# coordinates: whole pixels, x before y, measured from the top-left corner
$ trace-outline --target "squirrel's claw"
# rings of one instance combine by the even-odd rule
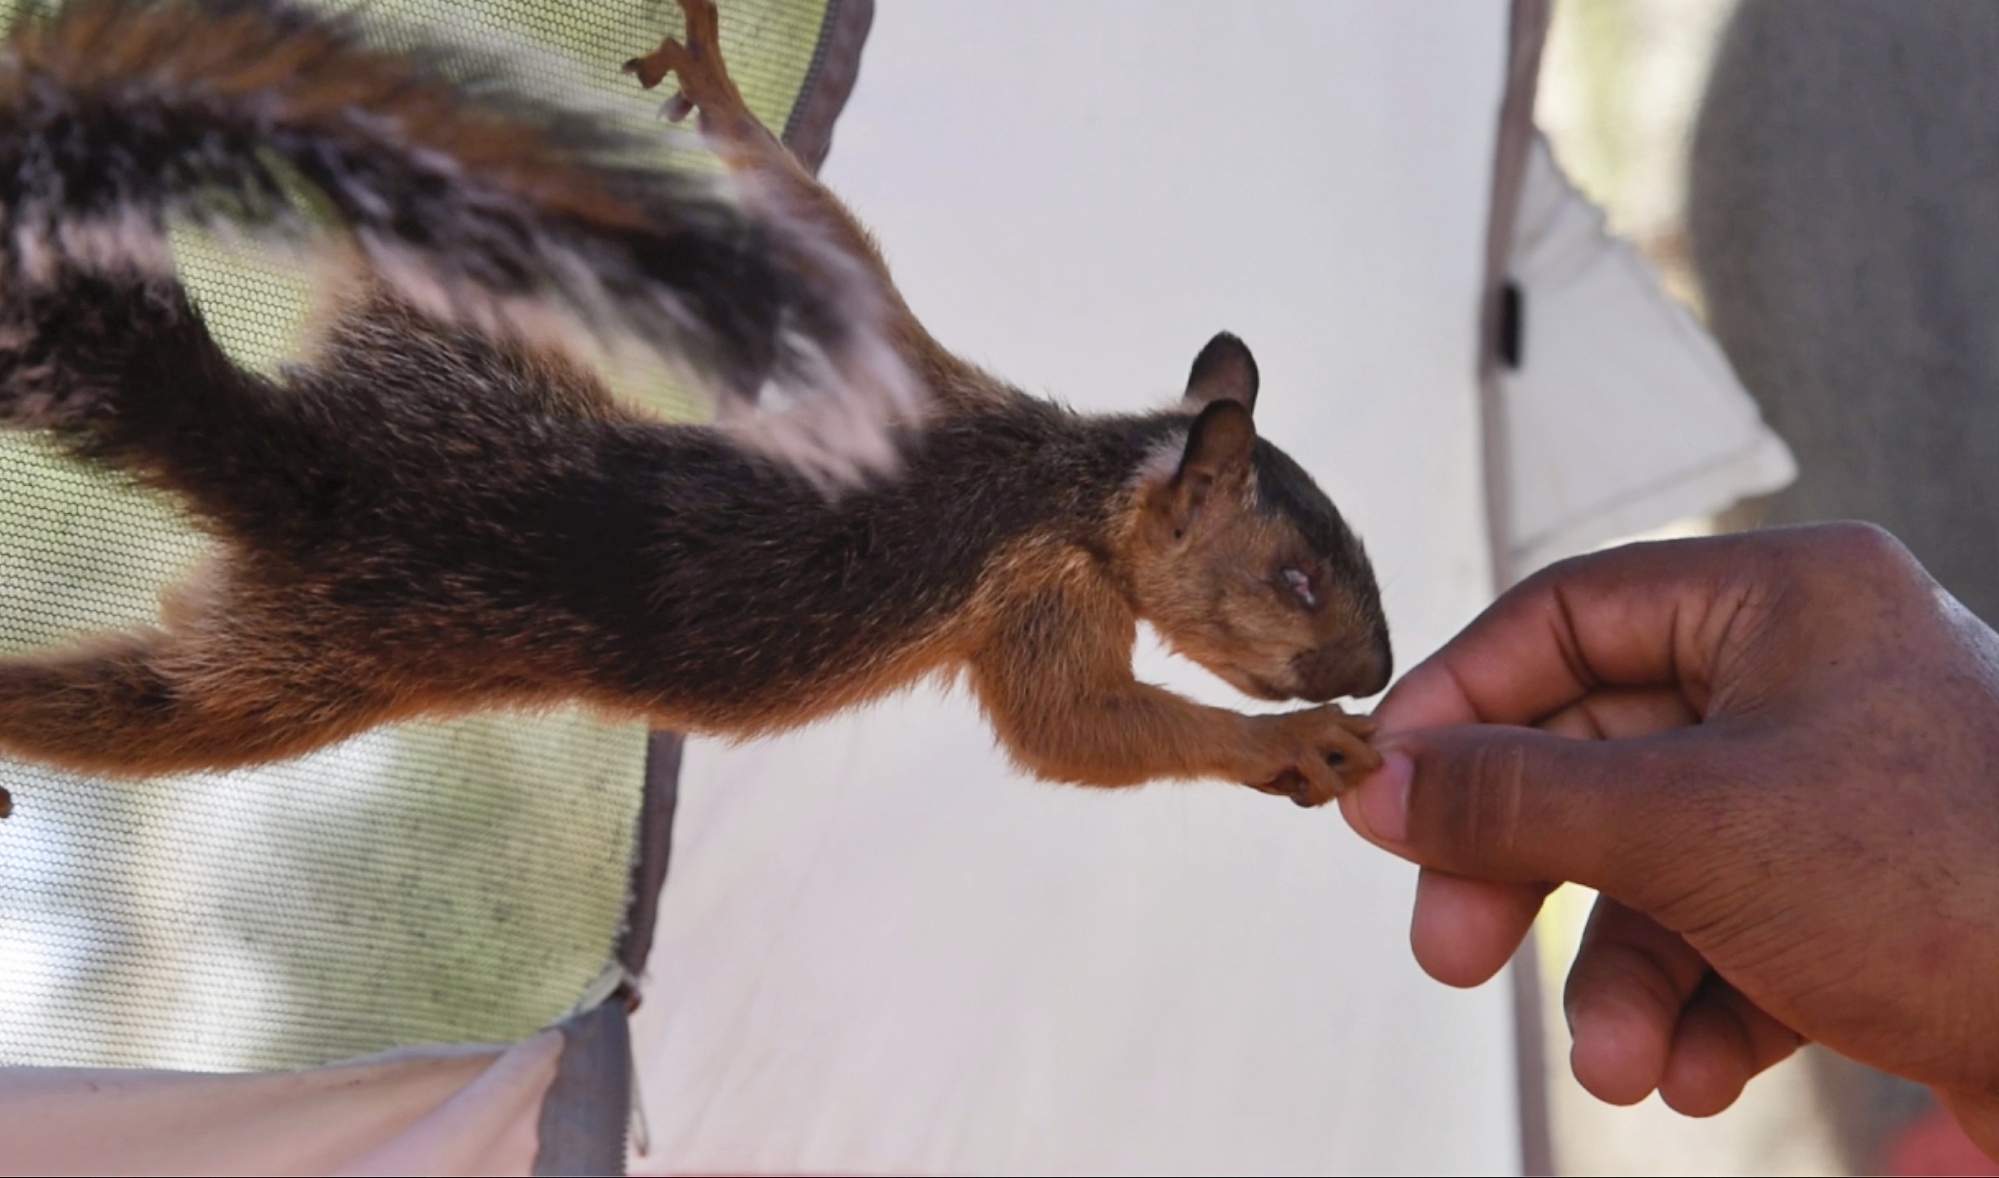
[[[680,73],[684,76],[692,57],[687,48],[676,38],[669,36],[652,52],[644,56],[631,59],[623,65],[622,72],[636,77],[643,89],[654,89],[670,73]]]
[[[643,89],[654,89],[670,74],[677,74],[681,80],[681,90],[665,101],[660,110],[660,116],[674,123],[683,122],[698,106],[686,89],[694,57],[687,47],[673,37],[666,37],[653,53],[626,62],[622,68],[623,73],[635,76]]]

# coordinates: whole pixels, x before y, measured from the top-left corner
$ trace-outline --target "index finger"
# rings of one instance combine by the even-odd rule
[[[1636,544],[1558,563],[1533,575],[1502,595],[1462,632],[1403,677],[1374,710],[1384,732],[1473,723],[1531,725],[1605,688],[1671,687],[1681,691],[1697,714],[1705,710],[1715,653],[1731,619],[1744,605],[1742,570],[1762,550],[1738,535]]]

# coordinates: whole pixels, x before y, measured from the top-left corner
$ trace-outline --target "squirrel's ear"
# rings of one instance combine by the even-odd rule
[[[1214,336],[1194,360],[1183,403],[1187,409],[1197,409],[1221,400],[1233,401],[1253,412],[1259,385],[1258,368],[1249,350],[1239,338],[1227,331]]]
[[[1210,402],[1192,422],[1178,470],[1165,486],[1162,507],[1178,537],[1208,501],[1218,484],[1234,481],[1247,474],[1256,437],[1249,409],[1231,398]]]

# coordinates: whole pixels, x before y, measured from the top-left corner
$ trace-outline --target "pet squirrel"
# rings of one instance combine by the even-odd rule
[[[35,160],[98,177],[80,149],[161,137],[136,159],[236,197],[208,205],[124,178],[4,181],[6,303],[0,315],[0,425],[48,430],[71,452],[174,495],[215,538],[216,556],[163,599],[162,624],[0,661],[0,752],[82,771],[125,776],[218,768],[290,757],[396,718],[575,701],[678,730],[745,738],[796,726],[939,673],[962,675],[1012,760],[1040,777],[1101,787],[1214,776],[1319,806],[1377,761],[1370,722],[1323,701],[1378,692],[1390,677],[1391,643],[1363,545],[1308,474],[1253,429],[1258,370],[1246,346],[1224,332],[1198,352],[1181,405],[1149,414],[1087,416],[1017,390],[939,347],[903,303],[869,234],[752,115],[726,72],[710,0],[682,0],[687,33],[626,66],[646,88],[677,75],[669,116],[699,112],[699,127],[776,241],[753,280],[759,328],[773,300],[804,325],[817,354],[847,356],[833,382],[894,367],[852,352],[876,330],[923,390],[887,426],[892,456],[831,493],[797,464],[715,426],[659,423],[621,407],[588,368],[494,314],[444,314],[465,301],[503,302],[579,280],[454,222],[486,211],[459,183],[501,188],[516,222],[604,247],[577,255],[604,297],[663,282],[674,307],[702,309],[724,373],[783,365],[768,353],[741,360],[740,277],[723,266],[641,265],[616,247],[660,218],[697,235],[673,257],[715,248],[707,222],[740,227],[705,203],[689,218],[677,180],[617,173],[579,149],[557,150],[546,110],[484,105],[426,74],[423,110],[487,129],[464,163],[404,184],[418,151],[461,159],[463,137],[440,130],[417,145],[341,139],[343,127],[392,124],[406,61],[365,51],[331,18],[248,0],[81,0],[45,26],[17,27],[0,82],[0,176]],[[271,380],[239,369],[217,346],[155,243],[163,211],[264,212],[277,201],[251,134],[155,124],[88,95],[147,77],[136,104],[200,91],[183,113],[194,121],[239,93],[253,108],[275,86],[317,123],[296,131],[295,168],[323,190],[381,180],[406,205],[384,214],[356,195],[334,211],[379,256],[305,359]],[[1321,705],[1262,716],[1199,705],[1134,677],[1130,659],[1141,618],[1173,647],[1251,696]],[[296,77],[311,69],[392,79],[318,95]],[[397,273],[419,267],[457,286],[440,301]],[[97,121],[84,137],[63,120],[88,105]],[[307,171],[313,158],[345,152],[333,176]],[[615,215],[592,219],[601,188],[615,192]]]

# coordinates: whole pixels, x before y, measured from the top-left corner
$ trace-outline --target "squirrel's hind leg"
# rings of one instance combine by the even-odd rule
[[[340,671],[301,633],[287,638],[258,610],[221,591],[193,596],[184,591],[168,605],[166,626],[96,636],[57,650],[0,659],[0,753],[81,772],[133,776],[227,768],[300,754],[378,723],[392,710],[391,697]]]
[[[651,53],[628,62],[623,68],[649,90],[673,75],[679,88],[662,112],[676,121],[698,112],[697,124],[707,145],[724,161],[750,201],[770,220],[788,230],[775,244],[783,267],[815,273],[816,280],[851,292],[859,300],[877,307],[885,338],[903,364],[923,382],[929,393],[951,406],[991,388],[994,382],[938,345],[903,301],[876,242],[843,203],[755,116],[730,75],[722,54],[719,16],[713,0],[679,0],[686,17],[686,41],[668,37]]]
[[[667,36],[653,52],[625,63],[624,71],[637,77],[643,89],[654,89],[669,73],[677,76],[680,90],[665,103],[661,113],[676,123],[699,109],[698,125],[710,146],[733,171],[792,162],[789,152],[755,117],[729,74],[720,49],[719,12],[712,0],[680,0],[686,23],[686,42]]]
[[[635,76],[643,88],[652,89],[672,74],[679,88],[661,112],[677,122],[694,112],[704,140],[738,178],[749,182],[753,195],[762,197],[795,228],[803,231],[860,270],[872,295],[885,303],[894,341],[912,363],[927,359],[918,344],[940,352],[902,301],[875,242],[846,207],[757,119],[730,75],[721,50],[718,13],[712,0],[679,0],[686,17],[686,42],[667,36],[652,53],[625,63],[624,71]]]

